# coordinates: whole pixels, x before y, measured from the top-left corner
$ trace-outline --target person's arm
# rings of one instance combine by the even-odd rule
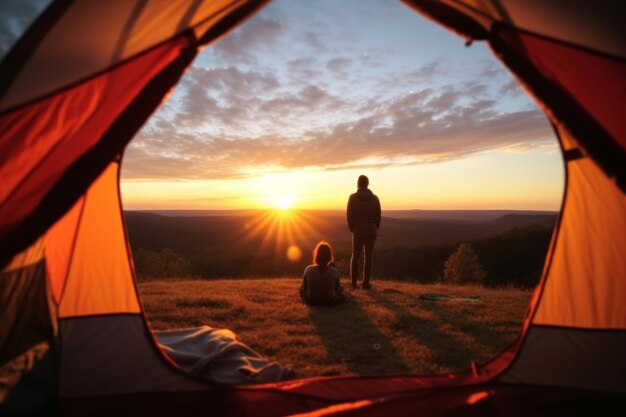
[[[338,295],[342,294],[343,290],[340,282],[340,278],[338,270],[334,267],[336,273],[335,280],[335,291],[337,295]]]
[[[304,272],[303,277],[302,283],[301,287],[300,292],[303,297],[306,297],[308,285],[308,271],[309,267],[307,267]]]
[[[378,230],[380,228],[381,218],[381,206],[380,201],[377,196],[375,200],[376,204],[376,224]]]
[[[355,222],[354,215],[354,210],[352,198],[350,197],[348,201],[347,210],[347,220],[350,231],[353,232],[354,228],[354,220]]]

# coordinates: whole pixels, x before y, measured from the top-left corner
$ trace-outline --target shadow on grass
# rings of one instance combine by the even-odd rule
[[[367,293],[378,305],[387,309],[395,315],[393,326],[396,331],[412,338],[419,344],[425,346],[430,353],[429,364],[420,364],[419,368],[432,372],[439,372],[441,367],[451,371],[467,370],[471,365],[471,361],[475,358],[475,354],[452,335],[441,329],[436,320],[426,320],[415,315],[405,308],[375,290],[371,290]]]
[[[490,326],[477,322],[468,318],[467,314],[449,308],[445,305],[446,301],[442,302],[436,301],[424,301],[420,303],[420,308],[432,312],[440,322],[450,323],[457,328],[463,333],[471,337],[479,344],[488,349],[498,351],[504,348],[513,341],[510,332],[499,331]],[[521,317],[520,320],[518,332],[521,332],[523,320]]]
[[[378,328],[361,308],[356,300],[349,300],[341,304],[330,307],[324,307],[310,306],[308,312],[310,320],[315,326],[321,342],[324,346],[329,356],[329,364],[336,363],[343,363],[351,373],[362,375],[366,374],[403,373],[408,372],[408,367],[399,355],[386,336],[382,334]]]

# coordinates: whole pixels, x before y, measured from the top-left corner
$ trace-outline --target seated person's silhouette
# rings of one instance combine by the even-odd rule
[[[331,245],[325,241],[320,241],[316,246],[313,252],[313,264],[308,266],[304,272],[302,284],[300,288],[300,294],[304,302],[311,305],[332,305],[344,300],[344,296],[339,273],[333,262],[333,254]]]

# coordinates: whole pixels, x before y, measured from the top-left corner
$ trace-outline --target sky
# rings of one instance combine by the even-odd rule
[[[547,118],[481,41],[466,47],[463,40],[417,14],[397,0],[276,0],[217,43],[204,49],[166,101],[128,146],[122,165],[122,196],[125,209],[219,209],[262,208],[293,204],[297,208],[343,209],[360,173],[369,176],[371,189],[380,197],[383,209],[521,209],[558,210],[562,196],[563,172],[561,154]],[[9,38],[0,32],[0,47]]]

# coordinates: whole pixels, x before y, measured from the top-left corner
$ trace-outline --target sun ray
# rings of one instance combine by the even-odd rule
[[[323,222],[308,211],[295,208],[296,198],[292,195],[281,194],[265,199],[272,203],[272,208],[258,211],[247,219],[245,227],[240,230],[236,237],[236,241],[242,241],[247,242],[254,257],[260,260],[267,259],[267,257],[286,258],[293,262],[299,261],[305,248],[312,245],[314,240],[319,239],[324,235]]]

